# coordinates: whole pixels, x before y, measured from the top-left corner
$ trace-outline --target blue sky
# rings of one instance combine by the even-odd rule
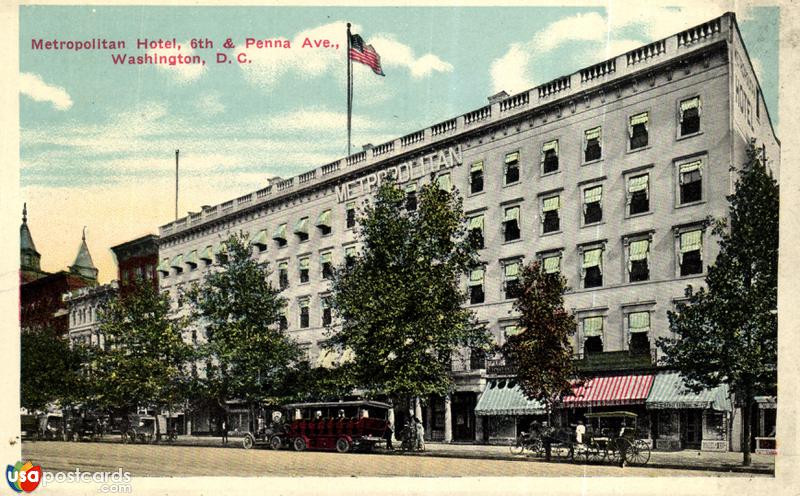
[[[73,262],[83,224],[88,226],[88,241],[104,282],[114,277],[114,262],[107,247],[156,230],[174,216],[174,149],[181,148],[181,214],[261,188],[270,176],[291,176],[346,155],[344,50],[299,48],[303,37],[326,38],[343,44],[346,21],[381,53],[386,78],[374,76],[366,66],[355,65],[353,145],[378,144],[485,105],[487,96],[501,90],[517,92],[705,21],[725,12],[709,3],[681,9],[664,8],[632,9],[529,7],[498,8],[404,7],[180,7],[24,6],[20,8],[20,75],[21,177],[23,198],[28,202],[31,228],[46,270],[59,270]],[[82,40],[97,37],[128,42],[125,52],[136,55],[135,38],[176,38],[186,55],[190,38],[210,38],[216,48],[195,51],[207,61],[207,66],[114,66],[109,51],[31,51],[31,38]],[[773,122],[777,126],[778,8],[753,8],[737,14],[741,30],[760,80]],[[246,50],[252,64],[215,65],[214,54],[228,37],[242,50],[246,37],[293,40],[292,50]]]

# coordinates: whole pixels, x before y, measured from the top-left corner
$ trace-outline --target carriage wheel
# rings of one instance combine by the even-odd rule
[[[537,437],[533,442],[530,448],[534,455],[538,457],[544,457],[545,451],[544,445],[541,439]]]
[[[634,449],[633,444],[628,440],[624,438],[618,438],[615,443],[612,450],[610,450],[609,455],[609,459],[613,458],[614,463],[617,463],[621,461],[623,450],[625,454],[625,459],[626,463],[631,463],[632,456],[634,456]]]
[[[242,440],[242,447],[245,449],[251,449],[254,445],[254,439],[249,435],[245,435],[245,436]]]
[[[336,442],[336,448],[337,452],[341,453],[345,453],[349,451],[351,446],[350,442],[345,438],[339,438]]]
[[[135,444],[137,439],[136,432],[132,430],[130,431],[128,431],[127,436],[130,443]]]
[[[293,443],[293,447],[295,451],[303,451],[307,448],[305,440],[301,437],[298,437],[294,439]]]
[[[270,448],[274,450],[278,450],[282,448],[283,443],[280,437],[276,435],[275,435],[270,438],[270,443],[269,441]]]
[[[645,465],[649,460],[651,452],[649,446],[642,440],[636,440],[632,445],[629,452],[627,454],[626,458],[632,465]]]
[[[519,455],[523,453],[524,449],[524,443],[522,437],[518,437],[515,442],[515,444],[511,445],[509,448],[511,454],[515,455]]]

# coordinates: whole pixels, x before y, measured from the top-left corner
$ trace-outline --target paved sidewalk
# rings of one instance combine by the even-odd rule
[[[706,452],[694,450],[686,450],[673,452],[652,451],[650,459],[645,467],[654,468],[710,470],[714,471],[765,474],[774,474],[774,456],[752,454],[752,466],[746,467],[741,466],[742,454],[738,452]],[[487,459],[542,463],[548,463],[543,459],[528,453],[517,455],[512,455],[507,445],[449,444],[438,442],[426,442],[426,451],[403,453],[402,456],[413,456],[474,459]],[[165,446],[173,445],[190,446],[223,447],[242,449],[242,437],[229,437],[228,445],[223,445],[220,436],[179,436],[176,442],[172,443],[165,442],[159,443]],[[120,442],[119,435],[105,436],[102,442]],[[391,454],[388,451],[378,448],[375,453]],[[574,463],[554,459],[550,463]],[[256,449],[268,449],[264,446]]]

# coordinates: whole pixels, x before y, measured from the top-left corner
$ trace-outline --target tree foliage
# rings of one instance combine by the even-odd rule
[[[207,272],[201,282],[190,289],[186,295],[192,307],[193,319],[197,326],[205,328],[207,341],[202,348],[202,353],[208,366],[205,384],[207,394],[221,402],[228,399],[241,399],[252,403],[268,398],[274,398],[283,392],[286,379],[303,354],[298,344],[278,328],[277,321],[286,302],[268,280],[269,272],[266,266],[253,259],[251,248],[245,235],[232,235],[224,242],[225,252],[217,269]]]
[[[460,346],[486,347],[489,340],[485,329],[477,323],[472,312],[462,307],[467,295],[461,288],[461,277],[478,263],[476,252],[468,236],[460,197],[454,192],[446,192],[429,183],[420,189],[418,209],[407,210],[405,192],[392,182],[384,182],[371,203],[359,215],[359,238],[363,244],[361,252],[350,265],[337,270],[332,287],[332,306],[342,326],[332,334],[330,344],[340,349],[351,349],[355,359],[347,366],[353,383],[373,393],[381,393],[396,397],[424,396],[430,394],[446,394],[451,386],[450,372],[451,354]]]
[[[65,405],[83,402],[89,384],[82,365],[87,361],[88,351],[84,346],[77,344],[71,348],[66,338],[57,335],[50,329],[35,328],[23,330],[21,334],[21,405],[29,411],[44,410],[49,404],[57,403]]]
[[[128,291],[120,292],[110,298],[100,314],[100,332],[105,338],[105,349],[94,348],[93,352],[94,358],[88,364],[95,386],[95,397],[93,402],[100,406],[128,410],[144,405],[163,407],[178,404],[185,399],[190,378],[188,369],[192,354],[192,347],[184,342],[182,335],[186,325],[182,319],[174,316],[171,310],[169,297],[160,293],[149,281],[136,280]]]
[[[522,329],[518,334],[510,336],[502,348],[506,360],[516,368],[520,388],[527,397],[541,401],[547,405],[548,411],[552,411],[552,406],[564,396],[570,394],[572,386],[571,381],[575,375],[570,338],[574,334],[576,326],[574,317],[566,311],[563,305],[563,294],[568,290],[565,278],[559,273],[547,273],[537,260],[524,267],[521,274],[520,293],[513,307],[519,314],[518,327]]]
[[[720,237],[720,251],[713,265],[709,266],[706,278],[706,287],[695,291],[690,287],[686,290],[687,302],[678,305],[676,311],[668,313],[671,329],[678,339],[659,339],[658,344],[666,354],[666,365],[679,369],[693,389],[727,384],[745,409],[744,430],[745,439],[749,438],[750,414],[756,394],[774,394],[777,380],[777,312],[778,222],[779,192],[778,185],[766,167],[758,150],[751,142],[746,163],[739,172],[734,195],[729,196],[729,217],[715,222],[713,233]],[[744,463],[749,464],[749,442],[743,442]]]

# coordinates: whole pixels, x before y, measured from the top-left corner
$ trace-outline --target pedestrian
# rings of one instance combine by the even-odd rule
[[[392,423],[388,420],[386,426],[384,433],[384,439],[386,440],[386,444],[387,450],[393,450],[393,446],[392,442],[393,438],[393,433],[394,431]]]
[[[583,444],[583,438],[586,432],[586,428],[584,425],[582,420],[579,420],[575,429],[576,442],[579,444]]]
[[[425,451],[424,434],[424,426],[421,420],[416,417],[414,417],[415,430],[416,434],[416,449],[419,451]]]
[[[625,468],[627,462],[626,457],[628,444],[628,440],[624,437],[626,429],[626,423],[623,418],[621,425],[621,427],[617,443],[616,443],[619,454],[619,465],[621,468]]]
[[[345,417],[345,410],[343,409],[339,409],[337,415],[337,419],[344,419]]]
[[[223,417],[221,427],[222,441],[223,445],[228,443],[228,428],[227,419]]]

